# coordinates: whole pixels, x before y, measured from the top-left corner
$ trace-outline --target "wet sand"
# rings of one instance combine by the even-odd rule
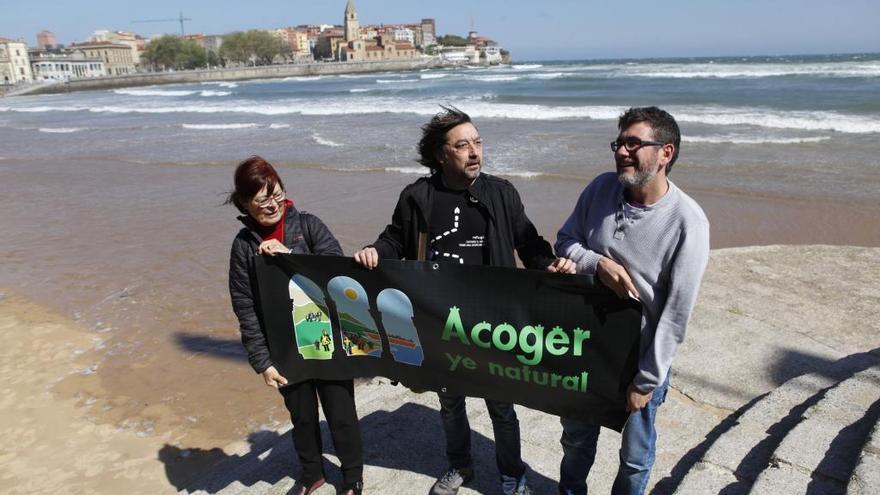
[[[7,341],[15,341],[22,328],[39,328],[43,319],[64,318],[61,342],[72,342],[69,352],[83,351],[74,357],[61,356],[65,369],[44,368],[57,380],[38,380],[47,390],[38,409],[56,407],[80,429],[110,438],[131,439],[137,447],[109,446],[107,451],[133,452],[134,465],[152,455],[153,463],[131,471],[170,488],[179,487],[196,468],[219,456],[218,448],[235,449],[254,431],[280,426],[289,418],[276,392],[266,387],[248,366],[238,339],[237,323],[230,309],[226,286],[229,245],[238,228],[235,208],[220,205],[231,183],[233,164],[144,164],[97,157],[90,161],[41,162],[6,160],[0,163],[0,188],[7,205],[0,248],[0,287],[8,287],[26,299],[5,301],[2,327]],[[878,203],[813,201],[809,198],[759,196],[733,191],[690,188],[685,174],[673,179],[703,206],[712,224],[712,248],[766,244],[824,244],[880,246],[880,231],[871,227],[880,212]],[[380,172],[337,172],[279,164],[280,173],[298,206],[319,215],[337,235],[346,253],[372,241],[390,217],[400,189],[418,176]],[[588,178],[514,179],[530,216],[544,236],[552,240]],[[21,445],[51,444],[60,433],[27,421],[9,431],[27,438]],[[3,478],[34,477],[55,468],[37,459],[2,473]],[[57,330],[28,333],[29,350],[41,355],[58,339]],[[91,458],[81,475],[89,481],[91,468],[117,480],[109,466],[125,462],[101,456]],[[36,360],[16,366],[4,365],[2,379],[19,388],[18,374],[30,367],[42,368]],[[93,439],[87,436],[78,439],[90,445]],[[115,491],[100,482],[101,491]]]

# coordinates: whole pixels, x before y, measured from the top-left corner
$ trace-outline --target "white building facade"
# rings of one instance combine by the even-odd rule
[[[100,77],[107,75],[105,64],[100,58],[88,58],[82,51],[76,50],[71,52],[61,53],[31,52],[31,63],[34,79],[38,81],[65,81],[73,79]]]
[[[415,33],[412,29],[406,28],[398,28],[393,31],[393,38],[395,42],[405,42],[414,45],[416,44],[415,39],[416,38]]]
[[[9,85],[33,81],[33,77],[27,47],[23,40],[13,40],[4,38],[0,38],[0,84]]]

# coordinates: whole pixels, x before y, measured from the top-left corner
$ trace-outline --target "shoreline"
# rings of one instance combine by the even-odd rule
[[[433,57],[425,58],[391,61],[341,62],[319,62],[304,64],[290,64],[247,67],[192,70],[171,72],[147,72],[118,76],[111,76],[45,83],[35,82],[25,86],[19,86],[0,94],[0,98],[18,96],[67,93],[81,91],[115,89],[146,86],[211,82],[236,81],[295,77],[386,72],[404,72],[425,69],[455,67],[456,65]]]

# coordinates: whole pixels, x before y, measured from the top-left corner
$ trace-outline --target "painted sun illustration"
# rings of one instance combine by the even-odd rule
[[[352,288],[350,287],[345,289],[344,293],[346,297],[353,301],[355,301],[358,299],[358,295],[356,291]]]

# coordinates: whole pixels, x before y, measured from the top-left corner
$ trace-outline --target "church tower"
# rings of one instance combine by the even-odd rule
[[[348,0],[345,12],[345,20],[344,24],[345,30],[345,41],[347,42],[360,40],[360,34],[359,23],[357,18],[357,14],[354,7],[353,0]]]

